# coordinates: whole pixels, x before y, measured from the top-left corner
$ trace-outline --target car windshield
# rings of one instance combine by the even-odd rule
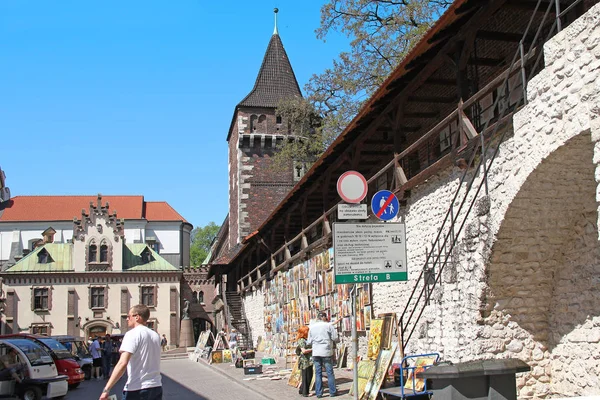
[[[68,342],[62,342],[63,345],[70,351],[72,355],[77,356],[80,358],[90,358],[92,357],[85,343],[81,341],[70,341]]]
[[[28,358],[29,362],[32,366],[36,366],[48,364],[53,364],[53,361],[49,354],[42,347],[36,343],[30,340],[24,339],[9,339],[11,340],[6,340],[6,342],[20,349],[25,355]]]
[[[38,340],[44,344],[49,350],[53,352],[57,359],[67,359],[73,357],[69,350],[59,342],[57,340],[49,338],[38,338]]]

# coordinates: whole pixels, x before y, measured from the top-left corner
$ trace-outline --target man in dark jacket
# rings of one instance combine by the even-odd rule
[[[112,363],[113,345],[110,334],[107,334],[104,341],[101,346],[102,350],[102,359],[103,375],[104,379],[108,379],[110,375],[111,367]]]

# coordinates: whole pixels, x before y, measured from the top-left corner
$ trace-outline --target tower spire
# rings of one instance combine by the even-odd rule
[[[274,8],[274,16],[275,20],[274,29],[273,35],[278,35],[277,18],[278,8]]]

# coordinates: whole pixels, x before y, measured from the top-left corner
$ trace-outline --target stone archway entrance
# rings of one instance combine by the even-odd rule
[[[598,236],[594,149],[589,133],[584,133],[571,139],[541,162],[526,180],[508,208],[492,249],[492,256],[487,271],[488,292],[486,296],[484,328],[482,335],[495,343],[494,354],[522,359],[531,365],[532,371],[519,379],[520,396],[573,395],[593,395],[600,382],[595,371],[597,347],[600,336],[596,328],[600,321],[600,293],[597,289],[596,277],[600,275],[600,247]]]
[[[95,320],[97,321],[91,321],[86,324],[82,327],[85,333],[85,338],[89,340],[90,338],[94,339],[97,337],[103,337],[108,333],[112,333],[112,325],[103,321]]]

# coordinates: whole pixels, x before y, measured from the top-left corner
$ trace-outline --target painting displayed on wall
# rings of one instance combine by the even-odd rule
[[[367,352],[367,357],[373,360],[377,359],[379,352],[381,344],[381,336],[382,332],[383,320],[381,319],[372,319],[370,326],[371,326],[369,336]]]
[[[364,323],[365,329],[370,329],[371,323],[371,315],[372,317],[371,305],[366,305],[364,308]]]
[[[350,297],[350,288],[355,286],[350,284],[336,285],[334,280],[333,259],[333,248],[329,248],[319,253],[313,254],[311,258],[291,267],[287,270],[279,271],[271,280],[264,282],[264,289],[265,307],[263,312],[265,324],[264,351],[267,355],[280,356],[286,356],[289,351],[287,344],[288,336],[295,333],[300,326],[307,325],[316,318],[319,312],[325,312],[330,318],[338,321],[337,329],[342,332],[351,332],[352,301]],[[371,284],[356,285],[357,291],[356,304],[358,329],[362,331],[366,330],[372,319],[365,316],[364,310],[368,305],[371,310]]]

